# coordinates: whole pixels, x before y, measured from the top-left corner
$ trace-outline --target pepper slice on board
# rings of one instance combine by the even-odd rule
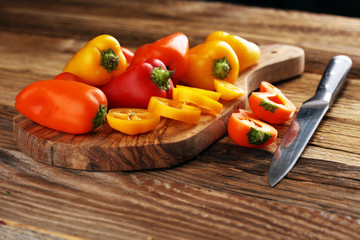
[[[196,92],[211,98],[217,101],[220,99],[221,93],[215,91],[202,89],[200,88],[186,86],[178,84],[177,86],[176,84],[176,88],[185,88]]]
[[[109,35],[100,35],[86,43],[76,54],[74,54],[63,70],[63,72],[70,72],[76,75],[85,83],[94,86],[99,86],[108,83],[111,79],[120,75],[127,70],[127,61],[121,49],[119,42],[113,37]]]
[[[200,108],[203,113],[207,113],[216,115],[221,113],[223,106],[221,103],[207,96],[193,90],[185,88],[174,88],[173,91],[173,99],[182,102],[184,102],[195,105],[196,107]]]
[[[210,90],[215,90],[214,85],[214,78],[226,81],[231,83],[235,83],[238,77],[239,71],[239,63],[236,54],[229,44],[223,41],[208,41],[194,47],[189,50],[189,57],[188,66],[184,75],[182,76],[181,81],[187,85],[194,87]]]
[[[254,92],[250,95],[249,100],[249,105],[252,111],[258,118],[270,123],[275,124],[280,124],[285,122],[291,118],[296,110],[296,106],[282,93],[280,89],[277,88],[271,84],[267,82],[263,81],[260,87],[260,92]]]
[[[228,124],[228,131],[229,137],[241,146],[245,147],[256,148],[260,148],[268,145],[275,141],[277,134],[277,130],[272,126],[257,119],[255,115],[245,110],[240,109],[238,113],[233,113],[230,118]]]
[[[127,108],[113,108],[115,109],[110,109],[107,115],[107,121],[110,127],[123,133],[130,135],[134,135],[143,133],[148,132],[156,128],[160,121],[160,115],[150,112],[145,109]]]
[[[207,36],[206,42],[207,41],[219,40],[227,42],[233,49],[235,52],[238,58],[239,64],[239,72],[241,72],[247,68],[253,65],[257,62],[260,57],[261,54],[260,49],[256,44],[238,36],[229,34],[229,33],[221,31],[216,31]]]
[[[229,101],[242,96],[245,94],[245,91],[235,85],[225,81],[215,79],[214,82],[215,90],[220,93],[221,96],[220,97],[222,100]]]
[[[170,99],[158,97],[151,97],[148,107],[148,111],[153,112],[161,116],[176,120],[194,124],[198,123],[199,120],[201,115],[201,111],[198,107],[191,106],[183,102],[178,101]]]

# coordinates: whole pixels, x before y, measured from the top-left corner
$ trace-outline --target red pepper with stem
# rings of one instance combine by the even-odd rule
[[[131,62],[131,66],[137,64],[151,58],[155,58],[161,60],[169,70],[174,71],[172,78],[173,83],[176,85],[185,72],[187,67],[188,62],[189,42],[187,36],[183,33],[178,32],[162,38],[152,43],[146,44],[138,48],[135,52]]]
[[[171,78],[173,72],[166,69],[166,67],[163,62],[157,59],[150,59],[144,62],[141,62],[132,66],[123,74],[113,79],[107,84],[100,88],[105,94],[108,100],[109,108],[147,108],[149,102],[151,97],[154,96],[166,98],[171,98],[172,96],[173,84]]]

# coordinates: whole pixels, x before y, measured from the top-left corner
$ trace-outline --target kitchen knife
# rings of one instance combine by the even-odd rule
[[[345,83],[347,75],[352,65],[352,61],[349,57],[342,55],[333,57],[327,66],[314,96],[305,102],[304,102],[283,138],[274,154],[269,171],[269,185],[272,187],[276,185],[279,181],[285,177],[295,164],[324,116],[333,103],[336,97]]]

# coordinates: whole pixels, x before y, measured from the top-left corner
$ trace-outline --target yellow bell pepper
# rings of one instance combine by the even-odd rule
[[[189,52],[188,66],[186,71],[180,81],[190,86],[210,90],[214,90],[214,79],[220,79],[232,83],[236,82],[239,72],[239,62],[236,54],[229,44],[223,41],[209,41],[198,45],[190,49]]]
[[[110,126],[114,129],[126,134],[130,135],[134,135],[147,132],[153,130],[159,124],[160,120],[160,115],[150,112],[145,109],[127,108],[115,108],[110,110],[107,116],[107,121]]]
[[[94,86],[99,86],[108,83],[111,79],[120,75],[127,70],[127,61],[121,49],[119,42],[113,37],[109,35],[100,35],[85,44],[70,60],[63,69],[63,72],[69,72],[74,74],[80,78],[85,83]]]
[[[194,124],[198,123],[201,115],[201,111],[198,107],[191,106],[183,102],[178,101],[170,99],[152,96],[150,100],[148,107],[148,111],[155,113],[161,116],[180,121],[188,123],[194,123]]]
[[[241,72],[250,66],[256,63],[260,57],[261,54],[260,49],[256,44],[240,37],[235,35],[232,35],[228,33],[221,31],[215,31],[208,36],[206,40],[207,42],[210,41],[218,40],[227,42],[233,49],[235,52],[238,58],[239,64],[239,72]]]

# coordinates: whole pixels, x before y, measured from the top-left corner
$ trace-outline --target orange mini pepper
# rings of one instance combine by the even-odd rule
[[[233,49],[235,52],[238,58],[239,64],[239,72],[241,72],[250,66],[256,63],[260,57],[261,53],[260,52],[260,48],[256,44],[238,36],[234,35],[221,31],[216,31],[207,36],[206,41],[210,41],[219,40],[227,42]]]
[[[45,80],[32,83],[22,90],[16,97],[15,107],[23,115],[37,123],[43,126],[60,131],[73,134],[81,134],[89,132],[103,124],[107,111],[107,99],[105,95],[100,89],[77,81],[61,80]]]
[[[236,54],[229,44],[223,41],[209,41],[193,47],[189,51],[189,58],[187,70],[180,80],[188,85],[209,90],[214,90],[214,79],[220,79],[232,83],[236,82],[239,72],[239,63]]]
[[[254,114],[259,118],[270,123],[276,124],[280,124],[286,121],[291,118],[296,110],[296,106],[282,93],[280,89],[277,88],[271,84],[266,81],[261,82],[260,92],[254,92],[250,95],[249,100],[249,105]]]
[[[69,72],[74,74],[80,78],[85,83],[94,86],[100,86],[108,83],[111,79],[120,75],[127,70],[127,61],[123,53],[119,42],[113,37],[109,35],[100,35],[85,44],[70,60],[63,69],[63,72]]]

